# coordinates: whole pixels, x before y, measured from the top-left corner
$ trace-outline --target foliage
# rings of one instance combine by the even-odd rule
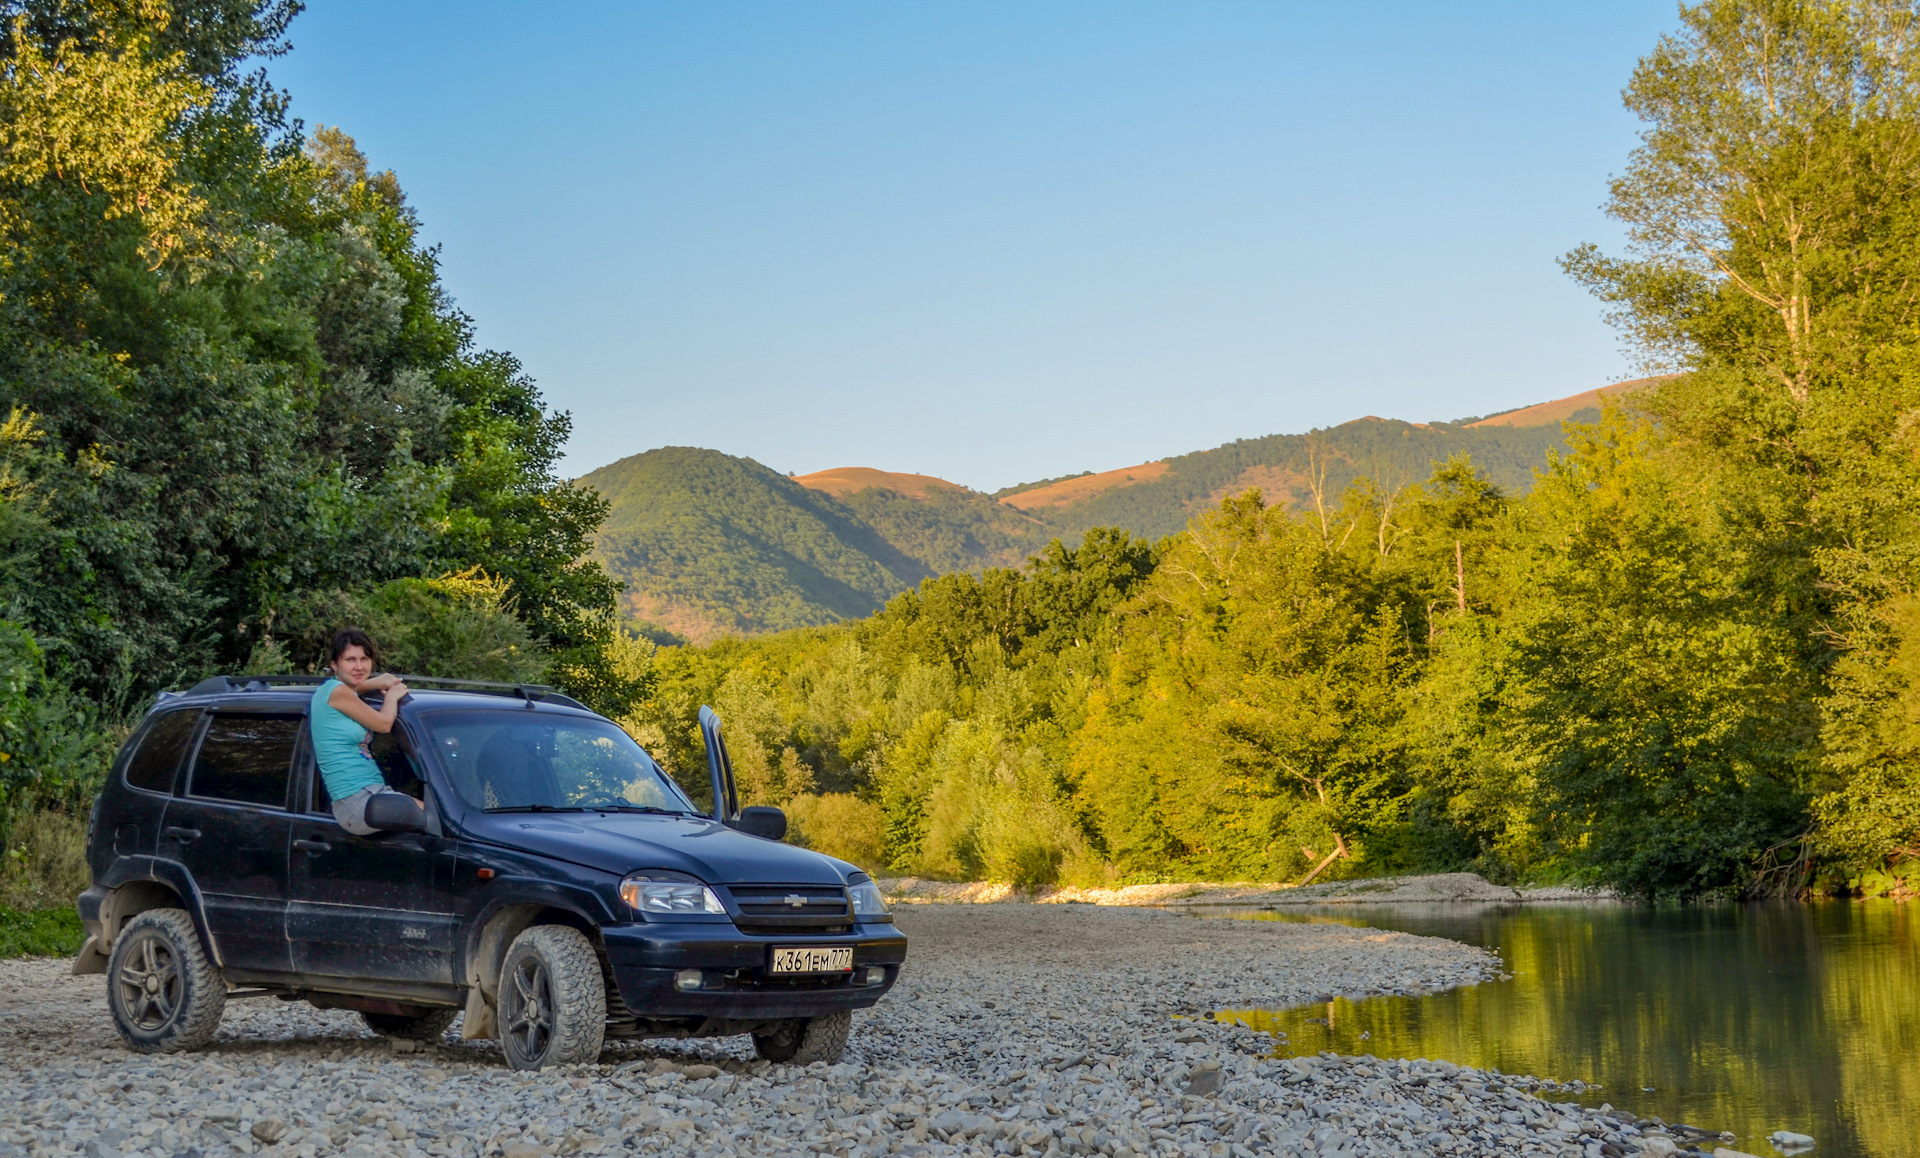
[[[70,957],[78,953],[85,939],[85,932],[77,911],[69,905],[64,907],[25,911],[0,906],[0,958],[32,956]]]
[[[14,816],[4,861],[0,863],[0,907],[29,910],[73,904],[78,895],[92,883],[86,860],[86,819],[84,811],[60,809],[43,803]]]
[[[1913,804],[1920,767],[1902,717],[1907,702],[1902,662],[1920,551],[1920,468],[1912,438],[1920,401],[1913,322],[1920,298],[1914,263],[1920,259],[1920,73],[1915,66],[1920,11],[1894,0],[1828,0],[1819,4],[1716,0],[1682,9],[1682,28],[1640,63],[1625,96],[1647,123],[1642,145],[1613,189],[1612,212],[1629,227],[1629,255],[1608,259],[1590,246],[1571,255],[1567,265],[1615,307],[1617,318],[1650,355],[1693,372],[1662,387],[1651,407],[1708,525],[1741,557],[1742,606],[1714,619],[1794,641],[1754,671],[1777,670],[1788,688],[1795,760],[1819,770],[1801,854],[1818,854],[1836,881],[1909,858],[1920,844],[1920,813]],[[1811,710],[1821,716],[1817,736],[1801,726]]]
[[[346,598],[424,631],[422,615],[451,616],[421,659],[436,660],[479,612],[432,584],[478,567],[504,585],[494,602],[521,624],[483,647],[500,653],[478,669],[524,673],[544,666],[503,656],[540,650],[556,658],[551,671],[622,709],[640,689],[598,677],[615,640],[612,580],[585,555],[605,502],[556,478],[554,467],[569,430],[509,355],[474,348],[471,326],[439,285],[437,252],[418,241],[420,224],[392,171],[376,172],[344,131],[323,127],[308,137],[286,119],[287,100],[245,62],[278,54],[297,5],[269,0],[146,0],[133,4],[6,0],[7,45],[0,53],[0,405],[9,408],[0,603],[44,648],[50,674],[111,714],[131,712],[156,689],[239,667],[285,632],[276,620],[326,601]]]

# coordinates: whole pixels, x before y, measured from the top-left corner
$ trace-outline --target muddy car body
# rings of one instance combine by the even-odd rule
[[[762,1055],[777,1060],[831,1060],[844,1044],[851,1011],[873,1005],[895,982],[907,948],[868,877],[853,865],[781,842],[786,823],[777,810],[739,807],[717,717],[702,709],[712,804],[699,808],[617,727],[568,698],[530,686],[416,690],[371,749],[389,785],[420,801],[393,800],[375,821],[393,830],[355,837],[334,822],[308,739],[306,718],[313,680],[214,678],[157,704],[117,759],[88,826],[92,885],[78,902],[88,936],[74,971],[108,973],[110,1003],[120,1035],[135,1049],[180,1049],[210,1037],[227,996],[267,996],[359,1011],[376,1031],[417,1038],[440,1034],[464,1011],[463,1037],[499,1037],[510,1063],[524,1068],[591,1059],[605,1037],[752,1035]]]

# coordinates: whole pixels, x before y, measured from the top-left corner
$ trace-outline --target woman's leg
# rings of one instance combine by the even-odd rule
[[[379,831],[365,823],[366,806],[375,794],[391,790],[383,786],[374,786],[353,793],[341,800],[332,802],[331,808],[336,821],[349,833],[364,836],[372,835]]]

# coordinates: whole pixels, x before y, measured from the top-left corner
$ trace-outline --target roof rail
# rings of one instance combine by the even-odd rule
[[[496,694],[510,694],[519,696],[530,703],[552,698],[574,706],[580,706],[576,700],[561,694],[549,685],[468,680],[403,674],[397,677],[410,684]]]
[[[556,691],[549,685],[454,679],[420,675],[399,675],[400,679],[407,683],[421,686],[499,695],[517,696],[530,705],[535,702],[551,700],[564,705],[588,710],[580,701]],[[290,674],[268,674],[264,675],[222,675],[206,678],[183,693],[169,694],[191,696],[246,691],[265,691],[274,686],[317,686],[332,677],[324,675]]]
[[[330,677],[316,675],[272,674],[268,675],[218,675],[204,679],[180,695],[191,696],[253,690],[262,692],[274,685],[317,686]]]

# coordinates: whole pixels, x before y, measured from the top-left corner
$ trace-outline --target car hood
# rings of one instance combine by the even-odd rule
[[[617,874],[647,869],[685,873],[711,884],[801,884],[842,885],[845,879],[840,863],[818,853],[736,831],[706,817],[587,813],[552,814],[504,813],[468,815],[463,825],[474,839],[558,859]]]

